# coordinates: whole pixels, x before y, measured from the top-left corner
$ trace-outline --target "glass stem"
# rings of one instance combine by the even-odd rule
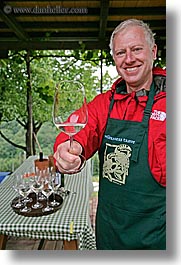
[[[73,136],[71,136],[69,137],[70,143],[70,152],[73,152]]]
[[[25,210],[27,210],[27,202],[25,202],[24,209]]]
[[[56,202],[55,197],[55,191],[53,191],[53,202]]]
[[[19,196],[18,199],[18,203],[21,204],[21,196]]]
[[[38,204],[38,192],[36,192],[36,204]]]
[[[64,187],[64,175],[65,174],[61,173],[61,187]]]
[[[47,198],[47,206],[45,207],[49,208],[49,195]]]

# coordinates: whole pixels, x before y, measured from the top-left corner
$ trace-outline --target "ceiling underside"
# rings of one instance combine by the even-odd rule
[[[153,31],[156,35],[156,40],[159,50],[165,49],[166,45],[166,0],[116,0],[110,1],[106,0],[80,1],[19,1],[0,1],[0,50],[14,50],[31,49],[38,50],[71,49],[79,49],[83,44],[86,49],[108,49],[110,36],[114,28],[122,21],[126,19],[133,18],[141,19],[148,23]]]

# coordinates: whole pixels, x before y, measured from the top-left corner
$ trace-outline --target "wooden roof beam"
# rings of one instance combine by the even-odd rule
[[[105,37],[106,33],[107,22],[108,18],[109,8],[109,0],[101,0],[101,4],[100,17],[99,35],[99,39],[103,39]]]
[[[19,41],[14,40],[0,41],[0,50],[23,50],[27,49],[38,50],[70,50],[81,49],[81,43],[85,43],[85,49],[90,50],[104,49],[109,50],[109,40],[107,39],[105,40],[93,41],[89,40],[85,41],[62,41],[39,41],[31,40],[31,42]],[[161,39],[160,39],[156,42],[158,46],[160,50],[161,49],[165,47],[166,41]]]
[[[24,40],[25,41],[29,39],[29,36],[28,35],[23,29],[17,22],[13,17],[8,15],[3,11],[4,5],[2,2],[0,5],[0,16],[7,25],[16,35],[20,40]]]

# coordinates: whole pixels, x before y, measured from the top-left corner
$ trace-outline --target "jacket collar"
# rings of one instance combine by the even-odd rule
[[[155,87],[156,93],[157,94],[160,92],[165,92],[166,90],[166,70],[161,68],[156,67],[158,68],[153,68],[153,78],[155,83]],[[111,89],[113,94],[116,90],[116,93],[123,94],[128,94],[127,91],[125,81],[120,77],[114,82]],[[143,89],[135,93],[137,97],[141,96],[148,95],[149,92]]]

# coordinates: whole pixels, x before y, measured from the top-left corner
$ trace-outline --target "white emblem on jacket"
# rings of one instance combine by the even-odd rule
[[[166,118],[166,113],[162,111],[156,110],[153,111],[155,112],[152,112],[150,119],[159,120],[160,121],[164,121]]]

